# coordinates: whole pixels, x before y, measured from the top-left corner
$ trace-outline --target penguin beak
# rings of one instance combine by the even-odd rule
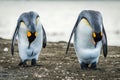
[[[27,36],[29,43],[29,48],[30,46],[30,45],[35,39],[37,35],[37,32],[33,32],[33,33],[29,31],[27,32]]]
[[[97,42],[94,44],[95,46],[96,49]]]
[[[94,45],[96,49],[97,41],[96,43],[93,39],[92,42]]]

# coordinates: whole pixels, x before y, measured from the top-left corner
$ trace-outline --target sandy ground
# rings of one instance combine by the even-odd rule
[[[15,55],[13,56],[11,55],[10,48],[11,41],[9,40],[0,39],[0,80],[120,80],[120,47],[113,46],[109,46],[109,49],[107,58],[105,59],[102,54],[101,54],[98,65],[98,69],[96,70],[81,70],[77,58],[75,54],[74,48],[72,44],[71,45],[69,52],[70,53],[66,55],[65,52],[67,43],[62,41],[60,42],[48,42],[47,46],[44,50],[43,48],[39,58],[40,59],[36,62],[42,66],[38,66],[32,67],[31,66],[27,67],[22,67],[18,66],[18,64],[20,60],[19,58],[17,44],[15,46]],[[30,61],[28,61],[28,63],[30,66]]]

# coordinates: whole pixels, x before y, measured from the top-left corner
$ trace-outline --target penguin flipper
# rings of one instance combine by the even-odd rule
[[[43,48],[45,48],[47,43],[47,39],[45,30],[42,25],[43,33]]]
[[[18,36],[19,27],[20,23],[18,21],[17,26],[13,35],[11,47],[11,54],[14,55],[14,47],[16,39],[17,34]]]
[[[70,36],[69,40],[66,51],[66,55],[68,52],[69,48],[72,37],[75,29],[75,27],[74,27]]]
[[[106,33],[103,25],[103,36],[102,41],[103,49],[103,53],[104,57],[107,57],[108,50],[107,43],[107,38]]]
[[[75,32],[76,28],[77,27],[79,23],[82,18],[83,17],[79,14],[78,18],[75,24],[71,34],[69,40],[66,51],[66,55],[68,52],[70,43],[74,32]]]

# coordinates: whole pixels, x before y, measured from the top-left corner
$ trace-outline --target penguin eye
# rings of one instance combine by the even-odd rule
[[[24,22],[22,20],[20,24],[23,28],[23,26],[26,26]]]
[[[96,35],[96,34],[97,33],[93,32],[93,36],[95,39]]]
[[[29,37],[31,36],[31,32],[29,30],[27,33],[28,38]]]
[[[38,25],[40,18],[38,16],[36,19],[36,25]]]
[[[37,36],[37,34],[39,33],[35,32],[35,36]]]
[[[91,26],[90,25],[87,19],[84,18],[80,21],[84,22],[87,26]]]

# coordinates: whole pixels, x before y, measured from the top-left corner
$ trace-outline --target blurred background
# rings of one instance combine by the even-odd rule
[[[68,41],[72,30],[75,23],[77,19],[79,13],[83,10],[96,10],[101,12],[103,17],[103,20],[105,28],[108,38],[108,44],[111,45],[116,46],[120,46],[120,1],[99,1],[92,0],[94,1],[86,0],[82,1],[66,0],[67,1],[61,0],[63,1],[57,0],[51,0],[53,1],[47,0],[40,1],[38,0],[15,0],[9,1],[5,0],[1,0],[0,3],[0,37],[3,38],[7,39],[11,39],[13,35],[17,22],[17,20],[22,13],[24,12],[33,11],[37,12],[40,16],[41,23],[42,23],[46,31],[48,41],[52,42],[61,41]]]

